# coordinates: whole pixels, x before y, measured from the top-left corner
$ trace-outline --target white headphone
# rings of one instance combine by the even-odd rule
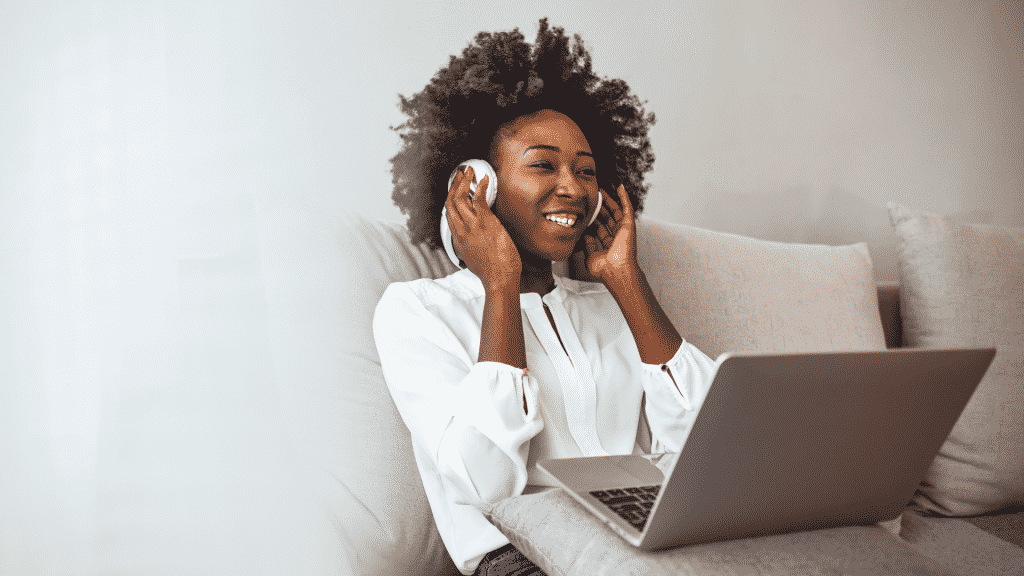
[[[460,169],[471,166],[474,170],[474,178],[470,185],[471,198],[476,189],[478,183],[486,174],[489,182],[486,199],[488,206],[493,206],[497,193],[497,176],[492,166],[484,160],[478,159],[471,159],[460,163],[451,174],[448,181],[447,190],[450,190],[456,174]],[[449,258],[457,267],[463,267],[454,249],[452,241],[452,234],[447,219],[446,207],[442,207],[440,230],[442,243]],[[603,203],[602,195],[599,191],[597,206],[587,225],[590,226],[596,219]]]

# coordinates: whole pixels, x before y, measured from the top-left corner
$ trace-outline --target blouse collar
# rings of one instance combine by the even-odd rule
[[[568,298],[586,294],[606,292],[606,288],[602,283],[577,280],[552,273],[555,284],[555,288],[550,292],[542,297],[534,292],[520,294],[520,303],[522,308],[529,308],[540,307],[545,303],[551,304],[564,302]],[[467,268],[461,270],[454,275],[462,286],[472,291],[474,295],[479,296],[484,295],[482,281],[472,272]]]

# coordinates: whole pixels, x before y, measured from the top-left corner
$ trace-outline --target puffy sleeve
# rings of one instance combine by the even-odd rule
[[[373,332],[387,386],[421,456],[430,458],[439,474],[459,492],[456,504],[470,504],[479,508],[509,496],[521,494],[527,482],[526,466],[530,440],[544,428],[538,405],[538,385],[527,370],[496,362],[477,362],[444,322],[429,311],[405,284],[392,284],[385,292],[375,311]]]
[[[700,407],[710,387],[717,363],[693,345],[684,341],[675,354],[668,362],[661,365],[641,363],[641,380],[646,398],[645,409],[652,436],[651,452],[680,452],[693,425]]]

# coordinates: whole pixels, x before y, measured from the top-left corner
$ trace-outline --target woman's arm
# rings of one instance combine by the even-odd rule
[[[633,211],[624,187],[620,185],[617,190],[618,201],[603,192],[605,198],[598,221],[596,237],[592,235],[585,235],[586,263],[589,273],[603,283],[616,300],[628,324],[643,362],[649,364],[664,364],[672,358],[678,350],[683,340],[658,302],[637,260],[635,221]]]
[[[517,284],[510,288],[485,288],[485,297],[478,357],[478,362],[490,361],[503,363],[518,368],[526,368],[525,348],[519,290]]]
[[[637,265],[631,269],[605,283],[618,304],[634,337],[642,362],[649,364],[664,364],[672,358],[682,343],[681,337],[657,300],[642,270]]]
[[[505,229],[486,202],[486,190],[491,184],[487,176],[482,176],[475,195],[470,196],[470,184],[474,177],[473,167],[468,167],[465,172],[459,171],[454,178],[446,203],[447,219],[453,234],[453,246],[466,265],[483,283],[485,294],[478,362],[491,361],[525,369],[526,361],[519,291],[522,266],[518,250]]]
[[[534,379],[522,369],[504,363],[474,360],[471,350],[458,335],[476,324],[472,305],[459,301],[448,303],[442,311],[425,305],[434,299],[428,296],[430,287],[411,283],[395,283],[386,290],[375,311],[373,332],[383,374],[392,397],[418,451],[418,457],[427,459],[462,502],[478,505],[521,493],[527,478],[526,464],[531,440],[544,426],[538,407],[538,388]]]
[[[603,210],[596,236],[586,236],[587,268],[589,273],[604,283],[618,304],[632,333],[642,364],[640,374],[646,397],[646,412],[652,435],[652,452],[680,452],[709,388],[716,364],[705,354],[691,344],[685,343],[656,299],[646,277],[637,262],[634,215],[623,187],[618,188],[618,202],[606,196],[607,213]]]

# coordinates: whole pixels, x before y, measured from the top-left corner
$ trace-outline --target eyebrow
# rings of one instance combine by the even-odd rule
[[[534,149],[543,149],[550,150],[556,152],[560,152],[560,148],[550,145],[545,145],[541,144],[528,147],[523,154],[524,156],[530,151]],[[594,157],[591,152],[583,151],[578,151],[576,156],[588,156],[592,158]]]

